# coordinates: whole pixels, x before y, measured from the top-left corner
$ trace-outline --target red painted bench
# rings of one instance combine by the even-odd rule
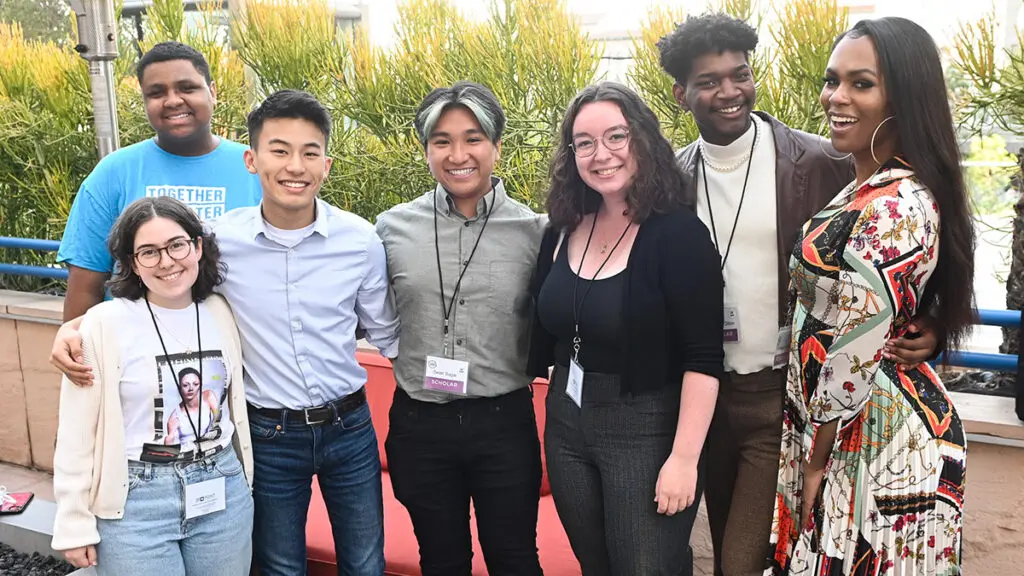
[[[394,576],[420,576],[418,547],[407,511],[394,497],[387,469],[387,461],[383,445],[389,428],[389,411],[396,387],[390,362],[376,353],[358,352],[358,359],[368,372],[367,394],[378,439],[383,471],[383,497],[384,505],[386,574]],[[541,563],[546,576],[580,576],[581,572],[557,515],[551,495],[545,466],[542,481],[538,526],[538,545]],[[307,548],[309,575],[314,576],[333,576],[337,574],[333,539],[325,506],[315,479],[307,524]],[[545,420],[545,402],[548,386],[546,380],[537,380],[534,384],[534,402],[540,435],[542,442]],[[471,519],[474,549],[473,574],[483,576],[487,574],[476,532],[475,519]]]

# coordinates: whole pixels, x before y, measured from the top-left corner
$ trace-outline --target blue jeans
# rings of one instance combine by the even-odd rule
[[[253,494],[256,508],[253,538],[256,562],[262,576],[296,576],[306,574],[306,523],[311,494],[312,476],[317,475],[332,527],[339,576],[382,576],[384,569],[384,534],[381,471],[377,442],[368,404],[364,404],[342,415],[333,422],[312,426],[267,418],[250,411],[250,429],[252,434],[255,470]]]
[[[242,576],[249,573],[252,555],[253,501],[239,460],[232,447],[228,447],[214,456],[191,463],[152,464],[129,461],[128,470],[129,488],[123,518],[119,520],[97,519],[97,527],[101,540],[97,547],[97,573],[101,576],[121,576],[129,574],[141,574],[167,576]],[[218,478],[225,477],[225,510],[186,520],[184,505],[184,485]]]

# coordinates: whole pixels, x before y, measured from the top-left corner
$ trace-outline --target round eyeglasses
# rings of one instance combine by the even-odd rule
[[[599,140],[609,150],[619,150],[623,148],[628,144],[630,136],[628,129],[624,128],[613,128],[598,139],[583,137],[576,138],[569,146],[574,152],[577,157],[588,157],[594,154],[597,150]]]
[[[161,252],[166,252],[171,259],[177,261],[184,259],[191,254],[194,244],[194,240],[181,238],[173,240],[165,246],[161,248],[151,247],[146,247],[136,252],[133,256],[138,264],[146,268],[152,268],[157,266],[161,260]]]

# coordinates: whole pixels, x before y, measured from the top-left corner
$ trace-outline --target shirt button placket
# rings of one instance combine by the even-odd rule
[[[296,351],[296,359],[299,371],[304,381],[307,377],[308,372],[301,342],[301,338],[303,326],[300,316],[300,304],[298,296],[296,279],[298,272],[295,268],[296,255],[294,247],[287,250],[286,265],[286,297],[289,311],[291,315],[291,329]]]
[[[467,327],[471,325],[468,319],[464,295],[467,287],[471,290],[475,281],[474,272],[469,269],[473,260],[477,258],[477,254],[473,254],[473,249],[476,244],[476,237],[471,233],[461,235],[460,242],[461,251],[465,258],[462,268],[466,270],[460,290],[458,303],[460,307],[459,313],[460,321],[456,326],[455,351],[455,357],[463,360],[467,359],[464,343]],[[473,221],[466,221],[465,225],[468,229]]]

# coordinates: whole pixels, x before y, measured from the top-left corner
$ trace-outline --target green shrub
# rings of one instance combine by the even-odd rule
[[[775,4],[776,20],[770,28],[763,25],[763,15],[755,12],[753,0],[726,0],[718,7],[722,11],[749,22],[758,29],[761,41],[751,59],[757,85],[758,101],[756,107],[772,115],[792,127],[811,132],[824,134],[826,127],[818,96],[821,90],[821,81],[835,38],[847,29],[848,10],[838,6],[835,0],[796,0]],[[674,81],[663,72],[658,62],[658,52],[654,42],[675,28],[686,16],[681,8],[669,9],[657,7],[651,10],[639,36],[633,42],[634,64],[629,74],[630,81],[660,117],[665,134],[678,149],[698,138],[698,131],[690,115],[680,110],[671,93]],[[770,48],[765,34],[772,36],[775,46]]]
[[[327,200],[370,219],[396,203],[414,198],[434,186],[412,126],[414,110],[430,89],[463,79],[489,85],[503,104],[508,119],[498,171],[511,195],[541,210],[548,181],[548,166],[565,106],[580,89],[596,81],[603,46],[587,36],[561,0],[491,0],[486,21],[468,21],[447,0],[406,0],[400,5],[393,48],[372,47],[364,30],[337,30],[327,0],[251,0],[244,3],[244,12],[225,19],[218,0],[203,0],[195,17],[186,18],[180,0],[154,0],[143,20],[144,42],[135,40],[133,26],[123,25],[116,65],[120,144],[127,145],[151,136],[133,70],[138,54],[158,42],[173,39],[196,46],[209,60],[217,94],[214,129],[220,136],[245,141],[246,112],[268,93],[283,88],[302,88],[316,95],[334,114],[334,129],[329,149],[336,162],[322,192]],[[26,40],[18,26],[0,23],[0,135],[0,235],[58,239],[61,234],[76,190],[97,161],[87,66],[67,45]],[[847,27],[847,12],[833,0],[795,0],[777,5],[774,24],[767,26],[751,0],[724,0],[719,8],[756,24],[776,44],[769,49],[767,37],[752,59],[759,90],[759,107],[794,127],[820,132],[825,130],[818,100],[821,76],[834,38]],[[659,115],[666,135],[679,148],[698,136],[692,118],[680,110],[671,96],[672,80],[660,70],[655,42],[685,16],[679,9],[654,8],[633,43],[634,61],[627,78]],[[973,108],[998,108],[1003,117],[1019,118],[1023,104],[1012,106],[974,90]],[[999,70],[1003,94],[1024,93],[1023,65]],[[0,262],[51,263],[54,255],[8,250],[0,254]],[[983,52],[975,69],[964,65],[965,75],[975,83],[994,73]],[[0,278],[7,287],[37,289],[52,284],[27,278]]]

